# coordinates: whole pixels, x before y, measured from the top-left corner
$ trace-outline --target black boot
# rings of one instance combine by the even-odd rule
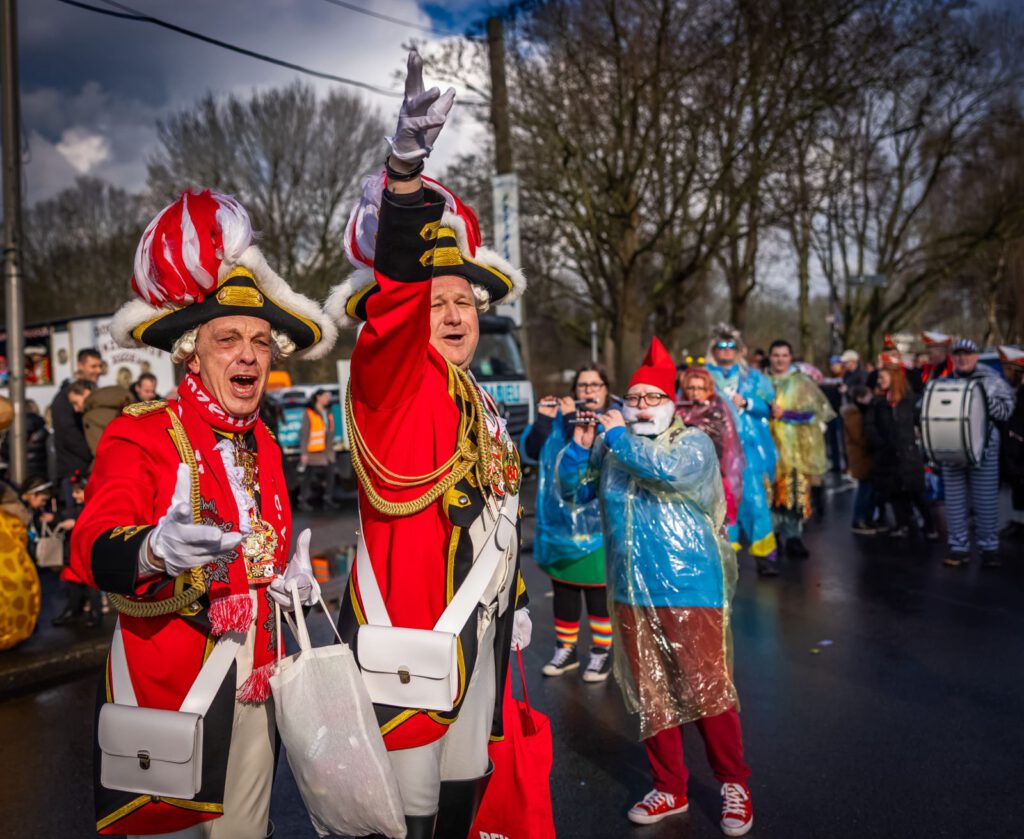
[[[785,550],[787,557],[793,560],[802,559],[807,559],[810,555],[806,546],[799,537],[794,537],[786,540]]]
[[[775,550],[763,557],[755,557],[758,575],[764,577],[771,577],[778,576],[780,572],[779,565],[778,554],[777,550]]]
[[[439,839],[466,839],[479,808],[494,768],[490,763],[487,773],[480,777],[463,780],[442,781],[441,785],[437,823],[434,835]]]
[[[77,622],[81,614],[80,610],[69,603],[59,615],[52,619],[51,624],[56,627],[68,625]]]
[[[438,816],[436,814],[428,816],[405,816],[407,828],[407,839],[431,839],[436,835],[441,835],[436,833],[435,826]]]

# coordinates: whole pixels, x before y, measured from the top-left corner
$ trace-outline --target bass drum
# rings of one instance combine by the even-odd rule
[[[983,456],[989,428],[986,394],[980,382],[974,379],[938,379],[928,382],[923,395],[921,421],[924,452],[932,464],[964,467],[978,465]]]

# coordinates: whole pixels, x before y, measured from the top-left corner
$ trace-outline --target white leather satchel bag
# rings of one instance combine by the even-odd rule
[[[447,712],[454,708],[459,692],[458,636],[478,605],[488,605],[496,590],[494,584],[498,576],[503,582],[515,560],[518,495],[507,494],[489,525],[480,525],[479,549],[468,574],[432,630],[396,627],[392,625],[375,576],[360,525],[357,547],[357,571],[360,595],[367,622],[359,627],[356,638],[356,655],[367,691],[375,704]]]
[[[101,708],[97,733],[101,756],[100,782],[105,788],[143,794],[182,799],[193,799],[202,786],[203,720],[245,637],[242,633],[227,633],[218,640],[178,711],[138,707],[127,665],[119,620],[115,630],[111,650],[111,681],[115,702],[107,703]]]

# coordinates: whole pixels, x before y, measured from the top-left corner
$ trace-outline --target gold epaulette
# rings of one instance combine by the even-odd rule
[[[147,415],[154,412],[164,410],[167,406],[167,402],[163,400],[153,400],[130,404],[123,408],[122,413],[127,416],[135,418]]]

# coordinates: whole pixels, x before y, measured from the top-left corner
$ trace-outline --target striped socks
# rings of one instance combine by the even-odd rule
[[[609,649],[612,645],[612,628],[610,618],[599,618],[591,616],[589,620],[593,646],[605,650]]]
[[[559,646],[570,646],[574,647],[577,645],[579,632],[579,621],[572,622],[556,619],[555,620],[555,627],[556,639]]]

